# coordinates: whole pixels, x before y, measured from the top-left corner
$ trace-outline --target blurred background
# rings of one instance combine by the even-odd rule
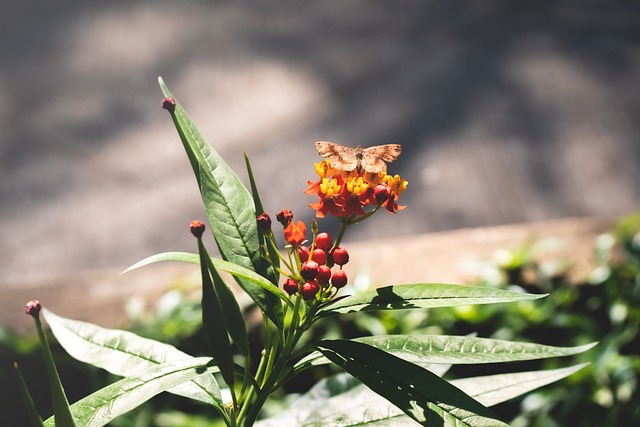
[[[44,3],[28,0],[19,2],[3,1],[0,19],[0,162],[0,283],[17,283],[67,272],[128,265],[148,255],[167,250],[193,250],[187,226],[192,219],[204,217],[191,169],[167,112],[161,110],[157,76],[162,76],[206,137],[245,180],[243,151],[250,155],[265,205],[272,215],[282,208],[290,208],[299,219],[310,220],[313,213],[306,205],[315,200],[303,194],[307,179],[314,179],[312,163],[320,160],[312,145],[319,138],[347,145],[403,144],[403,154],[389,169],[410,181],[400,203],[409,207],[390,222],[382,214],[350,232],[348,240],[377,239],[443,230],[578,216],[613,217],[640,207],[640,89],[640,4],[636,2],[435,2],[409,1],[398,4],[380,1],[338,3],[170,1]]]

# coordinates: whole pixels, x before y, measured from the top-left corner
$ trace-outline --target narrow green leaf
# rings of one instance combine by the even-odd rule
[[[76,425],[70,410],[68,401],[58,373],[45,335],[42,326],[40,318],[37,316],[34,317],[38,334],[43,351],[44,357],[51,393],[54,416],[58,427],[75,427]]]
[[[275,285],[277,286],[279,279],[279,274],[276,272],[280,265],[280,257],[275,247],[267,243],[265,240],[272,237],[271,231],[267,236],[258,226],[259,239],[260,243],[266,247],[273,266],[270,266],[270,272],[268,276]],[[250,161],[246,153],[245,154],[245,161],[251,188],[251,192],[254,202],[255,210],[258,215],[266,211],[261,201],[257,185],[255,181]]]
[[[206,141],[180,104],[176,102],[172,118],[190,161],[200,188],[201,195],[208,221],[221,254],[225,260],[249,269],[267,278],[268,266],[260,255],[256,215],[250,194],[232,169]],[[275,324],[282,324],[283,316],[282,307],[274,296],[251,282],[241,285]],[[159,78],[160,87],[166,97],[173,97],[163,80]],[[244,278],[236,277],[240,283]]]
[[[209,258],[217,270],[224,271],[234,276],[245,279],[238,284],[248,293],[250,291],[243,287],[248,282],[252,283],[272,294],[276,296],[293,308],[293,304],[288,297],[286,293],[262,276],[248,269],[226,261],[216,258]],[[151,256],[142,260],[123,271],[122,274],[144,266],[159,262],[174,261],[196,264],[200,264],[199,254],[180,252],[166,252]],[[264,300],[262,304],[267,304]]]
[[[217,367],[212,365],[212,358],[204,357],[176,361],[154,366],[118,381],[78,401],[71,406],[71,410],[74,416],[78,421],[78,427],[90,427],[103,426],[118,416],[135,408],[156,395],[204,375],[209,376],[218,371]],[[48,427],[59,426],[51,416],[44,424]]]
[[[90,323],[63,318],[44,308],[42,313],[55,337],[69,355],[82,362],[91,364],[118,376],[128,376],[161,364],[174,361],[195,359],[194,358],[170,345],[142,337],[127,331],[112,329],[107,329]],[[169,392],[221,408],[223,404],[219,387],[213,376],[204,376],[169,390]]]
[[[13,366],[16,373],[18,384],[25,406],[29,423],[33,427],[43,427],[43,422],[36,408],[31,395],[22,375],[18,366],[17,362],[14,362]]]
[[[317,344],[318,349],[333,362],[360,380],[368,387],[388,400],[420,424],[427,425],[438,422],[458,426],[505,426],[505,424],[497,419],[490,410],[451,384],[425,369],[376,348],[355,341],[339,340],[326,340]]]
[[[325,316],[355,312],[366,311],[447,307],[475,304],[487,304],[512,302],[537,299],[547,295],[527,294],[485,287],[444,284],[430,284],[416,284],[394,285],[378,288],[340,299],[331,304],[324,306],[319,310],[318,315]]]
[[[353,340],[388,352],[406,361],[422,365],[427,364],[481,364],[531,360],[554,357],[568,356],[578,354],[588,350],[598,343],[594,343],[575,347],[560,347],[531,343],[527,343],[463,336],[407,335],[379,335],[375,336],[357,338]],[[319,353],[314,352],[299,361],[293,369],[302,369],[308,365],[318,365],[330,362]]]
[[[217,275],[215,271],[209,271],[207,259],[208,258],[201,239],[198,239],[202,280],[202,317],[205,336],[210,352],[219,367],[224,380],[229,387],[233,387],[235,380],[235,372],[232,349],[229,339],[228,333],[225,327],[224,319],[219,300],[215,292],[212,278],[212,274]]]
[[[211,259],[203,245],[201,239],[198,239],[200,249],[204,255],[202,259],[206,260],[208,269],[213,280],[213,285],[223,318],[225,328],[238,349],[241,355],[245,356],[249,354],[249,340],[243,315],[237,300],[231,290],[220,276]]]
[[[452,380],[452,384],[474,397],[480,402],[487,406],[492,406],[503,402],[564,378],[585,367],[589,363],[585,363],[563,368],[550,370],[534,371],[493,375]]]

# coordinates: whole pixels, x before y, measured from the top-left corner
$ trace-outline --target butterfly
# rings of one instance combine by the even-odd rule
[[[386,162],[391,162],[397,159],[401,152],[401,145],[397,144],[390,144],[367,147],[358,146],[353,148],[326,141],[316,141],[315,147],[317,151],[321,156],[330,161],[332,166],[338,169],[350,172],[354,170],[359,174],[363,171],[371,173],[378,173],[386,171]]]

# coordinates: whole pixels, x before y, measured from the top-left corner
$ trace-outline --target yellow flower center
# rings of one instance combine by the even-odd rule
[[[341,187],[338,183],[336,179],[321,178],[323,179],[319,186],[321,193],[325,195],[324,198],[332,198],[338,195]]]

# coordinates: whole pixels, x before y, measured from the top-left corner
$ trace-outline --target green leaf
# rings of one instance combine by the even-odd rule
[[[460,390],[431,372],[416,365],[398,358],[386,352],[358,342],[343,340],[323,341],[317,344],[318,349],[328,358],[364,383],[368,387],[391,402],[420,424],[443,423],[447,425],[480,427],[481,426],[505,426],[505,424],[497,419],[490,410]]]
[[[63,318],[44,308],[42,313],[57,340],[68,353],[77,360],[94,365],[116,375],[123,376],[128,376],[164,363],[183,360],[193,360],[194,358],[170,345],[142,337],[127,331],[112,329],[107,329],[90,323]],[[223,404],[219,387],[213,376],[204,376],[168,390],[171,393],[190,398],[211,405],[222,407]]]
[[[463,336],[405,335],[379,335],[375,336],[357,338],[353,340],[388,352],[406,361],[422,365],[427,364],[480,364],[519,361],[574,355],[588,350],[598,343],[594,343],[575,347],[558,347],[532,343],[527,343]],[[294,369],[298,370],[308,366],[330,362],[317,351],[298,361]]]
[[[156,395],[204,375],[210,375],[219,371],[217,367],[211,365],[213,359],[206,357],[176,361],[154,366],[116,382],[78,401],[71,406],[71,410],[78,423],[78,427],[90,427],[103,426],[118,416],[135,408]],[[44,421],[47,427],[58,426],[52,417]]]
[[[201,239],[198,239],[199,248],[203,255],[202,259],[206,260],[207,267],[213,279],[213,286],[220,308],[223,317],[225,328],[238,349],[241,355],[245,356],[249,354],[249,340],[243,315],[237,300],[231,290],[220,276],[215,267],[203,244]]]
[[[268,265],[260,255],[256,215],[250,194],[239,178],[229,166],[205,140],[180,104],[176,102],[175,110],[171,115],[193,168],[200,190],[208,221],[223,259],[251,270],[265,277],[269,277]],[[252,282],[240,284],[273,322],[280,325],[283,319],[282,307],[274,296]],[[166,97],[173,97],[163,80],[159,78],[160,87]],[[238,282],[245,280],[237,277]]]
[[[279,278],[277,271],[280,265],[280,257],[274,245],[269,244],[265,240],[272,237],[272,232],[267,237],[258,226],[259,239],[261,244],[265,246],[273,265],[270,267],[273,273],[267,277],[273,277],[272,282],[277,285]],[[252,196],[254,201],[255,210],[258,215],[266,211],[265,210],[260,197],[257,185],[255,181],[249,158],[245,152],[245,161],[249,178]]]
[[[31,395],[22,375],[16,361],[13,365],[18,381],[19,387],[25,406],[29,423],[32,427],[43,427],[43,422],[36,408]]]
[[[345,373],[322,380],[290,405],[289,409],[282,411],[278,415],[256,423],[256,427],[278,427],[284,425],[297,425],[303,427],[318,427],[338,425],[345,427],[365,426],[374,427],[414,426],[416,422],[388,401]],[[459,379],[450,382],[486,406],[493,406],[535,389],[566,377],[587,365],[582,364],[571,367],[552,370],[516,373]]]
[[[250,292],[242,286],[248,282],[252,283],[272,294],[276,296],[293,308],[294,306],[285,292],[273,285],[270,281],[251,270],[217,258],[209,258],[217,270],[224,271],[232,275],[244,279],[238,283],[248,293]],[[198,254],[182,252],[166,252],[151,256],[142,260],[123,271],[123,274],[144,266],[159,262],[174,261],[200,264],[199,256]]]
[[[56,367],[45,335],[42,326],[40,318],[36,315],[35,321],[38,334],[43,351],[44,357],[49,383],[52,401],[54,415],[57,427],[75,427],[76,425],[70,410],[69,404]]]
[[[474,304],[487,304],[512,302],[537,299],[546,296],[546,294],[539,295],[515,292],[485,287],[444,284],[408,284],[404,285],[395,285],[378,288],[340,299],[319,309],[318,315],[325,316],[363,311],[392,310],[459,306]]]
[[[213,281],[222,280],[215,270],[211,271],[208,269],[207,255],[201,239],[198,240],[202,278],[202,318],[205,337],[211,354],[219,367],[224,380],[229,387],[233,387],[235,380],[235,371],[232,350],[223,314],[220,303],[215,291]]]
[[[474,397],[480,402],[487,406],[492,406],[503,402],[564,378],[585,367],[589,363],[585,363],[569,367],[551,370],[534,371],[504,374],[458,379],[450,381],[452,384]]]

